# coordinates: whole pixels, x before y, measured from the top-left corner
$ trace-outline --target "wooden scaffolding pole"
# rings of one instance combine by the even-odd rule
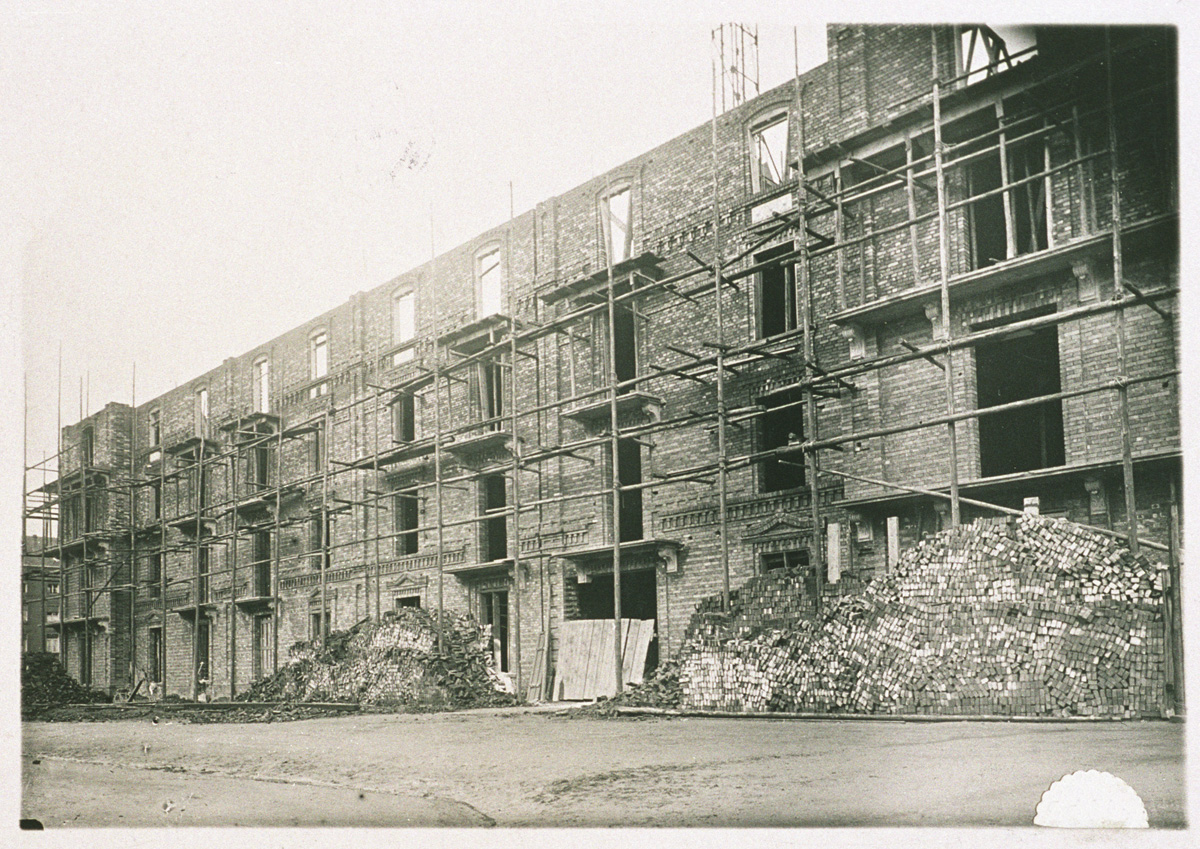
[[[1121,427],[1122,470],[1125,507],[1131,553],[1136,557],[1139,553],[1139,542],[1135,488],[1132,459],[1132,441],[1128,399],[1127,374],[1127,339],[1122,240],[1122,219],[1118,143],[1113,94],[1113,81],[1111,29],[1105,28],[1106,98],[1110,172],[1113,278],[1113,299],[1117,301],[1118,307],[1114,314],[1117,354],[1119,419]]]
[[[805,429],[808,434],[807,441],[815,441],[818,437],[818,420],[815,395],[811,381],[818,376],[815,355],[815,308],[808,242],[807,209],[807,194],[805,190],[803,101],[801,90],[797,87],[796,100],[799,119],[797,166],[797,189],[799,256],[794,268],[801,300],[800,319],[803,323],[802,332],[802,348],[805,380],[804,399]],[[810,565],[815,579],[815,604],[817,611],[821,610],[825,579],[825,555],[819,487],[819,456],[817,450],[805,451],[808,480],[812,528],[811,535]]]
[[[231,528],[230,558],[231,564],[230,578],[229,617],[229,690],[231,701],[236,695],[236,671],[237,649],[236,636],[237,614],[237,576],[238,554],[239,515],[238,469],[242,454],[240,439],[240,420],[235,424],[234,439],[234,448],[230,455],[229,487],[231,502],[230,506]],[[251,584],[253,581],[253,571],[255,567],[251,566]]]
[[[616,362],[617,352],[616,343],[615,296],[612,251],[613,237],[609,210],[606,204],[601,211],[602,234],[607,276],[606,296],[607,300],[608,358],[607,376],[609,389],[612,518],[611,525],[614,612],[613,616],[615,693],[623,692],[623,656],[621,634],[621,542],[620,536],[621,502],[621,486],[619,468],[618,376]],[[611,183],[606,188],[605,199],[611,189]]]
[[[940,305],[940,320],[942,341],[949,344],[952,340],[949,289],[949,241],[941,109],[941,90],[938,75],[938,55],[935,28],[932,32],[934,74],[932,100],[933,110],[934,154],[936,177],[938,218]],[[958,454],[956,425],[952,420],[946,426],[949,455],[949,468],[951,515],[951,525],[956,528],[961,522],[961,510],[959,492]],[[953,363],[953,348],[946,348],[944,375],[947,414],[951,416],[955,414],[955,385]]]
[[[722,287],[722,247],[720,233],[719,165],[716,97],[717,69],[714,60],[713,75],[713,108],[710,151],[712,171],[711,178],[713,242],[713,271],[717,344],[716,381],[718,455],[718,526],[720,567],[722,579],[722,610],[728,613],[730,606],[730,581],[727,502],[728,468],[727,425],[728,414],[726,400],[723,296]],[[722,99],[724,96],[724,87],[722,82]]]

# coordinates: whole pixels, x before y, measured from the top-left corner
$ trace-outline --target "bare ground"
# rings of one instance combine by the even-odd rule
[[[1099,769],[1114,773],[1132,785],[1146,804],[1152,828],[1184,827],[1183,725],[1163,722],[1071,724],[729,719],[583,719],[509,709],[423,715],[359,715],[278,723],[198,725],[163,719],[86,723],[26,723],[23,727],[22,817],[39,819],[47,828],[66,826],[272,825],[731,826],[1030,826],[1040,794],[1055,780],[1077,769]]]

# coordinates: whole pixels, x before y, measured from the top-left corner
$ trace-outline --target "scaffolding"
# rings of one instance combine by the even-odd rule
[[[1175,221],[1172,208],[1133,222],[1124,220],[1117,109],[1152,91],[1171,93],[1169,78],[1117,96],[1113,61],[1142,47],[1135,39],[1103,50],[1028,82],[1022,108],[971,134],[957,134],[968,77],[1009,69],[1020,56],[989,48],[989,65],[950,76],[933,28],[930,89],[892,106],[917,115],[902,136],[903,162],[885,165],[843,150],[826,163],[805,143],[806,85],[797,68],[788,113],[797,152],[791,158],[790,207],[742,231],[726,230],[721,185],[720,128],[726,105],[726,52],[714,57],[711,132],[711,245],[706,258],[690,250],[671,259],[619,249],[607,209],[600,215],[603,269],[564,280],[559,267],[533,270],[533,279],[547,281],[523,310],[510,284],[507,309],[446,331],[435,312],[436,339],[418,340],[402,381],[384,384],[379,345],[338,374],[354,386],[351,400],[336,405],[326,393],[333,376],[276,391],[267,410],[241,413],[162,438],[156,461],[139,456],[135,414],[130,416],[129,478],[110,470],[81,470],[78,492],[124,492],[129,501],[127,578],[117,548],[99,560],[86,532],[76,541],[59,529],[59,554],[109,568],[102,585],[58,594],[61,629],[81,599],[85,652],[97,594],[128,592],[131,636],[158,617],[157,678],[167,680],[167,625],[172,614],[191,622],[191,694],[203,694],[211,661],[202,647],[201,622],[221,604],[230,612],[228,695],[239,693],[237,611],[271,621],[270,670],[255,647],[255,674],[278,670],[283,530],[306,524],[311,545],[290,559],[316,563],[314,637],[329,636],[329,583],[362,578],[366,618],[382,617],[385,552],[420,534],[433,534],[439,652],[448,576],[511,581],[508,643],[517,693],[536,699],[551,697],[551,558],[612,555],[615,690],[625,687],[621,638],[623,557],[631,550],[676,553],[680,543],[644,533],[623,539],[623,511],[649,488],[702,486],[715,502],[722,606],[729,610],[731,587],[729,495],[732,475],[769,461],[804,470],[811,534],[810,561],[818,610],[826,593],[824,522],[843,481],[948,502],[950,527],[962,523],[962,506],[1009,515],[1020,510],[961,494],[959,424],[1042,405],[1106,393],[1117,400],[1127,530],[1095,530],[1168,555],[1171,616],[1178,617],[1178,506],[1174,497],[1168,544],[1145,539],[1138,531],[1129,387],[1177,378],[1178,366],[1131,375],[1126,323],[1130,310],[1153,310],[1166,324],[1174,360],[1174,286],[1148,288],[1124,274],[1127,241]],[[1017,332],[1040,330],[1110,315],[1118,372],[1113,378],[986,407],[958,408],[964,388],[955,375],[955,354]],[[987,328],[955,330],[951,301],[979,280],[1027,279],[1110,243],[1113,296]],[[943,371],[944,412],[901,423],[822,435],[819,403],[854,398],[859,380],[913,362]],[[945,485],[918,485],[854,473],[822,460],[850,445],[931,429],[945,433]],[[820,334],[882,304],[915,297],[926,299],[935,331],[926,344],[899,341],[903,350],[823,360]],[[1018,245],[1020,205],[1057,175],[1071,175],[1079,191],[1079,234],[1063,245]],[[766,338],[730,340],[728,316],[755,311],[753,278],[773,269],[792,269],[794,326]],[[956,272],[951,249],[972,212],[994,197],[1002,203],[1007,243],[1001,261]],[[565,551],[543,545],[539,533],[551,511],[576,500],[594,505],[609,534],[602,549]],[[657,314],[674,307],[713,317],[712,338],[664,341],[643,341],[631,374],[617,345],[624,326],[640,341]],[[866,286],[864,247],[894,236],[909,243],[912,283],[893,297]],[[781,410],[803,411],[803,437],[781,446],[734,452],[730,438]],[[58,522],[70,473],[63,474],[61,441],[56,457],[25,469],[55,474],[57,481],[26,492],[26,518]],[[659,469],[653,439],[687,429],[714,434],[716,456]],[[505,526],[503,558],[447,551],[446,532],[488,532]],[[498,479],[504,492],[465,518],[446,519],[446,492],[482,490]],[[966,167],[994,154],[1002,165],[1000,186],[954,196]],[[522,603],[529,600],[527,577],[538,585],[538,648],[533,664],[522,664]],[[698,386],[711,406],[666,412],[654,388],[682,383]],[[893,224],[868,227],[867,204],[890,192],[901,192],[908,216]],[[782,403],[730,405],[752,375],[773,377],[771,394],[795,393]],[[566,344],[570,391],[543,387],[547,351],[561,355]],[[432,432],[383,427],[419,403],[432,413]],[[299,391],[320,402],[318,413],[287,423],[285,398]],[[1044,156],[1016,179],[1008,165],[1012,153],[1033,142],[1041,143]],[[1107,164],[1109,223],[1099,227],[1092,171]],[[623,481],[623,444],[648,455],[650,474]],[[932,225],[937,240],[936,283],[928,282],[918,237]],[[593,482],[575,492],[546,482],[570,462]],[[1061,97],[1075,80],[1103,76],[1102,98]],[[155,593],[136,578],[139,551],[160,559]],[[589,388],[576,386],[578,351],[604,368]],[[314,458],[306,473],[283,479],[289,445]],[[239,580],[239,541],[251,537],[253,551],[245,593]],[[168,580],[167,554],[191,557],[191,576]],[[384,516],[412,504],[417,520],[386,528]],[[792,248],[763,260],[755,252],[790,236]],[[227,548],[229,568],[211,571],[208,550]],[[1053,136],[1073,153],[1056,163],[1045,139]],[[1102,126],[1107,146],[1091,150],[1089,130]],[[212,477],[221,476],[227,499],[212,499]],[[479,414],[464,424],[449,413],[466,406]],[[564,439],[562,421],[573,421],[582,435]],[[552,412],[560,423],[557,439],[543,423]],[[128,685],[137,684],[136,651],[132,648]],[[1179,681],[1178,646],[1169,642],[1176,662],[1167,673]],[[302,518],[283,518],[301,502],[309,506]],[[860,291],[852,292],[850,268],[860,268]],[[172,546],[168,527],[184,538]],[[816,292],[833,284],[833,298]],[[352,456],[333,456],[348,444]]]

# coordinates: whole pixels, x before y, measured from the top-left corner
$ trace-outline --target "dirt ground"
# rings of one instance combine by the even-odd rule
[[[214,825],[463,826],[1031,826],[1038,799],[1051,782],[1076,769],[1100,769],[1119,775],[1142,796],[1153,828],[1185,826],[1183,725],[1163,722],[1089,724],[655,718],[598,719],[508,709],[422,715],[359,715],[266,724],[190,724],[171,717],[95,723],[26,723],[23,727],[22,817],[38,819],[45,827]]]

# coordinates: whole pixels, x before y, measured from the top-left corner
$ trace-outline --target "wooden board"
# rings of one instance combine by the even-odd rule
[[[607,620],[578,620],[563,622],[559,630],[559,649],[551,697],[561,700],[587,700],[602,696],[611,697],[616,691],[613,621]],[[655,620],[635,620],[623,619],[621,623],[622,665],[622,680],[627,684],[638,683],[642,681],[648,646],[654,634]]]
[[[545,656],[547,649],[546,635],[544,631],[539,637],[534,659],[533,669],[527,686],[526,697],[527,701],[541,701],[544,697],[545,672],[546,666]]]

